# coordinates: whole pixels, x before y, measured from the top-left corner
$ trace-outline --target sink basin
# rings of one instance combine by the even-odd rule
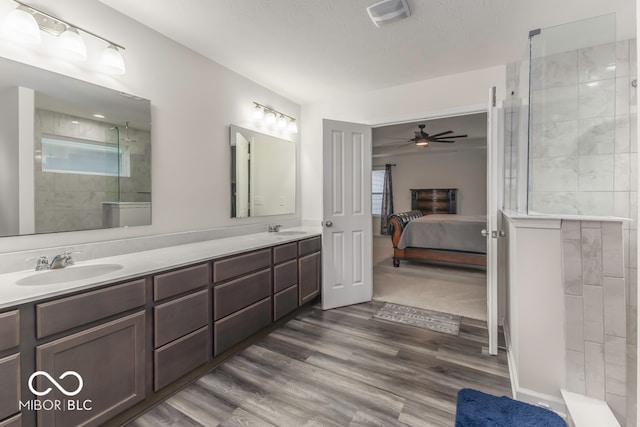
[[[284,230],[286,231],[280,231],[273,234],[277,237],[278,236],[289,236],[302,235],[306,234],[306,232],[300,231],[288,231]]]
[[[42,271],[23,278],[16,281],[16,285],[27,286],[31,286],[48,285],[87,279],[111,273],[120,270],[124,266],[117,264],[97,264],[95,265],[72,266],[60,269]]]

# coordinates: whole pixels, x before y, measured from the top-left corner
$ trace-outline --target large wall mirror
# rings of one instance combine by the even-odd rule
[[[151,124],[150,101],[0,57],[0,236],[73,231],[151,224]]]
[[[231,125],[230,130],[231,160],[231,217],[240,218],[274,215],[291,214],[295,213],[296,177],[296,143],[251,130]]]

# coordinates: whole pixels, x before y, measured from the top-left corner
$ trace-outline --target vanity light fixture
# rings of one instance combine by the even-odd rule
[[[253,117],[256,120],[263,120],[269,126],[276,124],[277,128],[283,131],[286,131],[291,134],[295,134],[298,133],[297,125],[293,117],[276,110],[272,108],[256,102],[254,102]]]
[[[85,42],[80,33],[85,33],[106,43],[107,47],[102,54],[101,60],[103,68],[107,71],[114,74],[125,74],[124,60],[120,51],[126,48],[94,33],[78,26],[70,23],[18,0],[12,0],[19,5],[10,12],[5,21],[4,34],[14,40],[34,44],[41,43],[40,30],[58,38],[59,48],[63,56],[74,60],[85,61],[87,57],[87,50]]]

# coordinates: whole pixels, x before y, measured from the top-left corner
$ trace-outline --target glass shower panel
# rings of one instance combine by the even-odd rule
[[[528,214],[613,215],[614,181],[616,79],[616,38],[615,15],[611,14],[535,31],[530,33],[528,149]]]

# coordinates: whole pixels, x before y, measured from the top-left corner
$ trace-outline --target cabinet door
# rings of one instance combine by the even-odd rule
[[[320,277],[321,253],[317,252],[306,256],[299,258],[299,306],[307,302],[320,293]]]
[[[91,410],[38,411],[38,425],[49,426],[85,426],[98,425],[145,398],[145,347],[144,343],[145,313],[140,312],[36,347],[36,362],[37,370],[46,372],[68,391],[75,391],[79,386],[79,380],[73,376],[59,377],[67,371],[73,371],[79,374],[84,382],[80,392],[72,397],[67,397],[55,386],[42,376],[37,377],[36,388],[42,392],[50,387],[51,391],[41,399],[81,402],[82,407],[90,407]],[[82,404],[90,399],[90,403]]]
[[[0,359],[0,419],[3,419],[19,411],[20,389],[20,361],[19,354],[16,354]]]

